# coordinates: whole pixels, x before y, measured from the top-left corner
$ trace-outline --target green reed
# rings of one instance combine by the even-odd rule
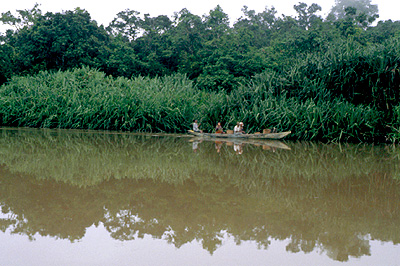
[[[400,38],[390,38],[385,43],[366,46],[364,46],[353,40],[348,40],[336,43],[325,51],[321,52],[311,53],[297,60],[290,68],[285,70],[284,74],[285,90],[293,97],[304,99],[328,99],[334,97],[340,97],[356,105],[360,104],[371,105],[390,114],[391,108],[398,104],[399,95],[400,75],[399,67],[400,63]]]
[[[140,77],[132,79],[106,77],[102,72],[87,68],[71,71],[52,73],[44,72],[32,77],[16,77],[7,85],[2,87],[1,94],[2,104],[0,108],[2,125],[37,127],[60,128],[76,128],[139,131],[165,131],[172,132],[182,130],[182,126],[187,127],[192,118],[193,110],[193,104],[199,96],[190,81],[183,76],[178,75],[173,77],[156,78],[152,79]]]
[[[243,121],[248,132],[260,132],[266,128],[276,127],[280,131],[292,130],[291,138],[305,140],[344,141],[373,141],[387,133],[383,112],[371,105],[365,104],[355,104],[341,97],[333,97],[331,92],[325,88],[321,79],[306,79],[300,84],[295,80],[301,80],[295,66],[291,75],[284,77],[276,72],[268,71],[241,85],[229,93],[224,91],[218,92],[201,91],[184,75],[178,75],[150,78],[146,77],[126,78],[114,78],[94,69],[85,67],[63,72],[41,72],[35,76],[15,77],[7,84],[0,87],[0,126],[52,128],[134,131],[139,132],[184,132],[191,127],[192,119],[198,119],[203,130],[210,133],[218,122],[222,122],[224,129],[232,129],[238,121]],[[295,98],[287,91],[294,83],[302,92]],[[311,95],[304,90],[312,91]]]

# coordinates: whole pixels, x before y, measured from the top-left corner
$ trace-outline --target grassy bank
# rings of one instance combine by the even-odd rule
[[[251,82],[242,85],[231,92],[212,92],[200,91],[185,75],[177,75],[153,78],[139,77],[130,79],[110,77],[99,71],[85,67],[63,72],[41,72],[36,76],[15,77],[7,84],[0,87],[0,126],[55,128],[134,131],[149,132],[184,132],[191,127],[192,119],[198,119],[205,131],[211,131],[219,120],[225,128],[233,128],[237,121],[244,121],[247,130],[254,132],[267,128],[276,127],[279,131],[292,130],[292,139],[307,140],[338,141],[375,141],[391,135],[394,140],[399,134],[395,129],[400,122],[400,108],[395,109],[392,121],[382,121],[388,117],[382,115],[382,111],[365,104],[355,104],[340,97],[288,97],[287,91],[279,94],[267,84],[277,77],[265,75],[254,78]],[[392,128],[388,135],[387,128]]]

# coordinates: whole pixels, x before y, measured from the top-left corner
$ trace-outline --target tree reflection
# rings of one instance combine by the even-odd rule
[[[317,249],[324,252],[334,260],[345,261],[351,256],[358,257],[370,254],[369,239],[364,236],[370,235],[375,239],[399,243],[399,209],[398,205],[399,189],[389,178],[384,181],[386,190],[375,192],[373,198],[365,191],[371,180],[354,180],[341,184],[335,189],[320,189],[321,185],[314,182],[303,182],[303,187],[319,194],[320,198],[299,200],[301,196],[297,186],[292,188],[285,182],[277,182],[267,188],[267,194],[258,195],[242,191],[230,185],[225,181],[219,182],[214,178],[213,190],[208,186],[201,187],[192,182],[180,185],[172,185],[145,180],[110,180],[94,187],[81,188],[48,180],[38,180],[32,177],[11,174],[3,167],[1,173],[0,200],[2,211],[9,216],[1,220],[2,232],[9,230],[13,233],[24,234],[33,239],[36,234],[75,241],[84,237],[86,228],[102,223],[114,239],[128,241],[150,235],[154,238],[163,239],[178,248],[193,241],[200,241],[203,248],[212,254],[220,247],[225,233],[234,238],[235,242],[239,245],[244,241],[255,241],[260,248],[268,249],[271,239],[292,239],[285,249],[289,252],[301,252],[308,253]],[[391,216],[381,216],[376,210],[391,213]],[[285,194],[272,192],[286,190]],[[395,199],[391,203],[386,198]],[[358,188],[345,190],[352,187]]]

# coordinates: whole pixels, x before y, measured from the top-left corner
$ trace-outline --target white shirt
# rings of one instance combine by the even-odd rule
[[[193,123],[193,131],[199,131],[198,124],[197,123]]]

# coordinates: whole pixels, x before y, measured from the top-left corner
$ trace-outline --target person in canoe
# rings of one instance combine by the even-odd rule
[[[243,129],[244,125],[244,123],[242,122],[238,122],[236,126],[234,128],[234,134],[243,134],[245,133]]]
[[[202,130],[199,129],[199,125],[200,125],[197,120],[194,120],[193,123],[193,131],[196,132],[202,133]]]
[[[235,134],[239,133],[240,129],[240,126],[238,121],[234,128],[234,132]]]
[[[243,134],[245,134],[244,127],[244,123],[242,122],[239,123],[240,127],[240,132]]]
[[[216,133],[221,134],[225,133],[223,130],[223,129],[220,122],[218,122],[216,126],[215,131]]]

